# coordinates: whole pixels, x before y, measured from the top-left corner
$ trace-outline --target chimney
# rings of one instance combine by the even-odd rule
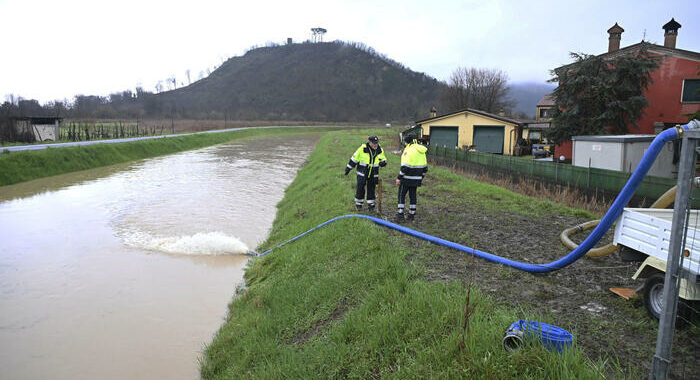
[[[430,110],[430,117],[433,118],[437,116],[437,111],[436,107],[433,106]]]
[[[609,34],[609,45],[608,52],[618,51],[620,47],[621,35],[625,30],[616,23],[607,31]]]
[[[664,46],[670,48],[676,48],[676,41],[678,29],[682,26],[672,18],[673,19],[661,27],[665,30],[664,37],[665,37],[664,42]]]
[[[287,45],[291,45],[293,42],[292,38],[287,38]]]

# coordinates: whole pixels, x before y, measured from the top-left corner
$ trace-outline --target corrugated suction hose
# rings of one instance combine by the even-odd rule
[[[579,246],[571,240],[570,236],[593,228],[599,224],[600,220],[594,220],[585,222],[564,230],[560,235],[560,239],[563,245],[572,250],[576,249]],[[657,199],[649,208],[658,209],[662,209],[666,208],[674,202],[677,186],[674,186]],[[611,243],[600,247],[590,249],[585,256],[591,258],[600,258],[611,254],[617,251],[618,247]]]

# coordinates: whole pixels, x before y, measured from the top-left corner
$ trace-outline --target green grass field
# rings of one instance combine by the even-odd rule
[[[296,127],[294,128],[254,128],[236,131],[217,133],[207,133],[112,144],[99,144],[84,146],[53,148],[31,151],[12,152],[0,150],[0,186],[12,184],[39,178],[153,157],[189,150],[222,143],[246,137],[313,132],[323,132],[339,128],[332,127]]]
[[[253,259],[246,273],[246,287],[239,290],[230,305],[227,320],[206,349],[201,365],[201,374],[206,379],[253,378],[269,379],[296,378],[378,378],[401,379],[421,378],[512,379],[578,379],[601,378],[617,371],[608,364],[590,362],[576,346],[562,354],[552,353],[534,343],[514,354],[506,353],[501,343],[506,328],[520,317],[520,311],[485,296],[477,286],[469,287],[469,280],[445,282],[427,281],[424,276],[426,269],[414,255],[429,254],[431,246],[363,220],[343,219],[278,249],[263,258]],[[269,239],[258,248],[260,252],[335,216],[352,213],[354,175],[343,176],[343,170],[350,155],[369,134],[383,134],[386,130],[326,133],[278,205],[278,212]],[[572,215],[581,212],[541,200],[537,200],[462,178],[445,170],[431,168],[432,184],[470,195],[462,201],[489,207],[505,207],[535,215],[563,213]],[[400,157],[389,154],[389,164],[380,175],[391,182],[398,171]],[[466,298],[469,291],[472,313],[464,330]],[[385,207],[393,209],[396,201],[385,198]],[[495,203],[506,192],[508,201]]]

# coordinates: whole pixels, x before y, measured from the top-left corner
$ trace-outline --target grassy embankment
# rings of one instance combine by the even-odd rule
[[[164,155],[209,146],[247,137],[314,132],[321,132],[338,128],[332,127],[298,127],[293,128],[254,128],[229,132],[197,134],[113,144],[99,144],[84,146],[53,148],[32,151],[8,152],[0,154],[0,186],[71,172]]]
[[[260,259],[253,260],[246,273],[247,288],[240,290],[232,302],[227,320],[206,350],[201,367],[202,376],[207,379],[250,378],[526,378],[602,378],[606,365],[588,361],[576,347],[561,354],[553,353],[535,345],[514,354],[507,354],[500,343],[505,329],[521,315],[520,310],[505,306],[469,284],[469,275],[459,281],[443,282],[426,280],[426,269],[416,256],[433,255],[434,246],[362,220],[344,219],[321,229]],[[354,175],[343,176],[342,171],[350,155],[367,134],[383,131],[364,131],[351,133],[330,133],[323,136],[306,164],[286,191],[268,240],[259,247],[261,251],[335,216],[352,212]],[[434,186],[450,186],[454,194],[464,194],[467,187],[470,199],[485,208],[518,209],[523,207],[545,213],[577,214],[581,212],[541,200],[536,200],[498,188],[462,178],[447,171],[433,168],[430,173]],[[389,164],[381,176],[391,182],[399,168],[399,156],[388,155]],[[384,186],[384,208],[393,212],[396,188]],[[472,315],[465,319],[467,294]]]

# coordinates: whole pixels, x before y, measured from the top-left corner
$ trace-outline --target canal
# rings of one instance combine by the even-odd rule
[[[226,316],[227,306],[237,286],[241,286],[247,258],[243,253],[265,240],[275,216],[277,203],[310,152],[315,140],[311,135],[247,140],[126,164],[57,176],[0,188],[0,366],[6,379],[154,379],[198,379],[198,358]]]

